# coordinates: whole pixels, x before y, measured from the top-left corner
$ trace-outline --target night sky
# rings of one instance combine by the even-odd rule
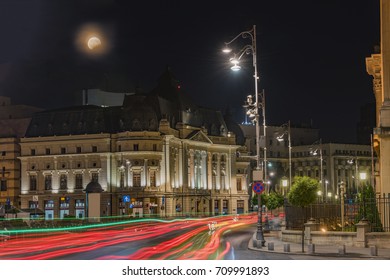
[[[321,137],[326,141],[352,143],[356,141],[356,127],[359,117],[360,107],[375,100],[372,90],[372,78],[366,73],[365,58],[371,55],[380,41],[379,0],[261,1],[231,1],[211,0],[184,1],[174,0],[154,1],[76,0],[36,0],[0,0],[0,95],[10,96],[14,103],[22,103],[47,108],[55,108],[74,105],[74,95],[84,88],[101,88],[110,90],[133,92],[137,86],[147,92],[157,85],[159,78],[168,65],[181,83],[182,94],[189,94],[197,104],[224,111],[228,109],[233,112],[239,122],[244,120],[243,103],[247,95],[254,93],[252,55],[245,56],[242,72],[231,72],[228,58],[221,53],[223,43],[230,40],[242,31],[250,30],[255,23],[257,30],[259,88],[265,90],[267,124],[280,125],[288,121],[311,123],[321,130]],[[79,42],[88,27],[93,27],[102,37],[101,54],[95,55],[85,51],[85,45],[80,47]],[[236,42],[241,46],[251,42],[247,39],[240,39]]]

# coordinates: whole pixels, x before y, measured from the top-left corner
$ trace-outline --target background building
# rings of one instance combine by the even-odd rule
[[[20,162],[18,158],[20,155],[20,147],[19,143],[20,137],[23,137],[31,119],[32,114],[41,110],[42,109],[26,105],[12,105],[10,97],[0,96],[0,216],[4,216],[7,208],[7,211],[14,207],[19,207],[20,184]]]
[[[220,112],[196,106],[181,89],[171,72],[167,70],[162,76],[157,87],[148,94],[126,95],[122,106],[104,107],[92,105],[58,109],[35,114],[24,137],[21,141],[22,184],[21,189],[21,208],[37,215],[44,215],[46,219],[61,218],[72,215],[78,218],[97,216],[120,215],[142,216],[147,215],[169,216],[182,215],[211,215],[227,213],[242,213],[248,211],[248,197],[247,182],[248,162],[236,158],[236,150],[246,150],[235,133],[240,133],[237,125],[225,121]]]
[[[363,182],[368,182],[375,186],[376,181],[374,177],[373,168],[377,160],[374,156],[370,145],[334,143],[321,143],[318,129],[307,126],[297,126],[291,125],[289,131],[291,135],[284,135],[288,132],[285,124],[281,126],[267,126],[266,137],[267,161],[267,175],[266,180],[270,189],[286,194],[290,186],[290,159],[291,161],[291,175],[292,179],[296,176],[308,176],[322,181],[320,199],[322,200],[335,199],[339,194],[339,183],[342,181],[346,183],[346,193],[352,197],[357,194]],[[255,154],[255,126],[251,125],[241,125],[246,139],[246,144],[250,154]],[[291,142],[291,153],[289,153],[289,145],[288,138]],[[259,130],[263,133],[263,129]]]

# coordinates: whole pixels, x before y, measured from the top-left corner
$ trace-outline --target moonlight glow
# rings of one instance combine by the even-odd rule
[[[101,40],[97,37],[94,36],[94,37],[89,38],[87,44],[89,49],[93,50],[94,49],[100,46],[101,44]]]
[[[110,51],[113,39],[112,35],[113,33],[109,27],[98,24],[89,23],[81,26],[75,35],[75,45],[78,50],[85,55],[92,58],[94,57],[98,58],[104,55]]]

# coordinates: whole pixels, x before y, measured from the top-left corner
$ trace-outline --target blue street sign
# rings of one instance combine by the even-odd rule
[[[8,196],[6,199],[6,205],[8,205],[9,207],[10,203],[10,198]]]
[[[122,201],[126,203],[129,202],[130,202],[130,195],[125,195],[122,197]]]
[[[162,196],[162,204],[165,204],[165,196]]]

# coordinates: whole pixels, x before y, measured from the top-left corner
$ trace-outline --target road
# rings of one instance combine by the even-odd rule
[[[93,260],[97,259],[104,260],[145,260],[149,259],[153,260],[276,260],[307,259],[307,256],[301,256],[253,251],[248,249],[248,245],[256,229],[257,219],[255,215],[243,215],[239,217],[233,216],[223,216],[200,219],[182,219],[170,221],[157,220],[149,221],[144,220],[129,224],[114,224],[99,228],[91,228],[73,229],[68,231],[39,233],[35,232],[12,235],[11,239],[0,243],[0,260],[9,259],[36,260],[43,259],[66,260]]]

